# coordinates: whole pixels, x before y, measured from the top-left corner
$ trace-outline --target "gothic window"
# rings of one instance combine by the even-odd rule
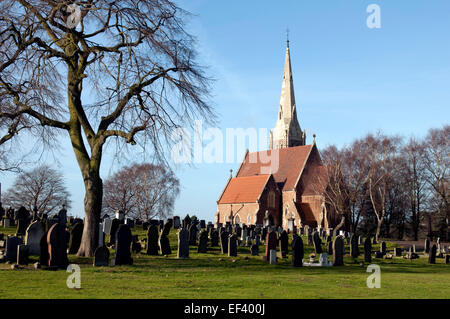
[[[275,208],[275,193],[274,191],[270,191],[268,197],[268,206],[271,208]]]
[[[238,214],[235,218],[234,223],[236,224],[240,224],[240,218]]]

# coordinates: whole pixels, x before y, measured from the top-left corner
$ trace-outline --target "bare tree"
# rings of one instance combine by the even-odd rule
[[[18,175],[13,185],[6,192],[4,201],[6,206],[17,207],[23,206],[31,211],[36,207],[39,212],[51,215],[57,212],[64,203],[68,209],[71,205],[70,194],[64,185],[63,174],[51,168],[47,165],[43,165],[34,169],[22,173]]]
[[[97,0],[70,1],[36,0],[1,0],[0,5],[0,123],[6,141],[24,132],[40,138],[43,144],[54,148],[57,134],[68,134],[83,178],[86,193],[84,201],[85,217],[83,236],[78,256],[92,256],[98,242],[98,224],[102,207],[103,185],[100,175],[100,167],[105,144],[111,138],[115,138],[118,152],[127,148],[123,145],[151,145],[156,158],[164,160],[164,145],[169,145],[172,129],[193,124],[194,118],[213,119],[212,111],[207,102],[210,80],[205,76],[203,68],[196,63],[196,52],[195,39],[185,31],[184,22],[188,14],[169,0],[123,0],[119,1]]]
[[[435,209],[443,223],[446,240],[449,240],[450,210],[449,171],[450,173],[450,125],[446,125],[439,129],[430,129],[424,141],[425,148],[424,150],[423,157],[424,167],[426,172],[425,177],[431,189],[431,199],[435,205]]]
[[[179,182],[172,171],[163,165],[157,164],[144,163],[131,165],[123,168],[105,181],[104,194],[104,211],[113,211],[120,208],[127,216],[148,220],[155,217],[162,218],[167,217],[173,210],[175,199],[179,193]]]

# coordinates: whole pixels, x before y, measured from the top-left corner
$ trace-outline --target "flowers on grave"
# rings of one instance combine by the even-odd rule
[[[310,256],[310,261],[312,264],[315,260],[316,254],[315,253],[311,253]]]

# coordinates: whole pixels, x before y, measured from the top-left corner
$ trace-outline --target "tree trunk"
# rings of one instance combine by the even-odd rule
[[[98,237],[99,239],[98,227],[100,220],[103,192],[103,185],[98,171],[88,173],[90,175],[84,178],[85,190],[86,192],[84,202],[85,214],[83,234],[80,246],[76,256],[87,256],[92,257],[98,245]]]

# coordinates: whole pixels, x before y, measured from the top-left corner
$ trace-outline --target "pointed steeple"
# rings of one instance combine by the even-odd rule
[[[283,75],[280,102],[277,121],[274,129],[270,136],[269,147],[273,149],[296,146],[305,145],[305,134],[301,130],[297,117],[293,80],[291,62],[290,56],[289,39],[287,39],[286,51]]]

